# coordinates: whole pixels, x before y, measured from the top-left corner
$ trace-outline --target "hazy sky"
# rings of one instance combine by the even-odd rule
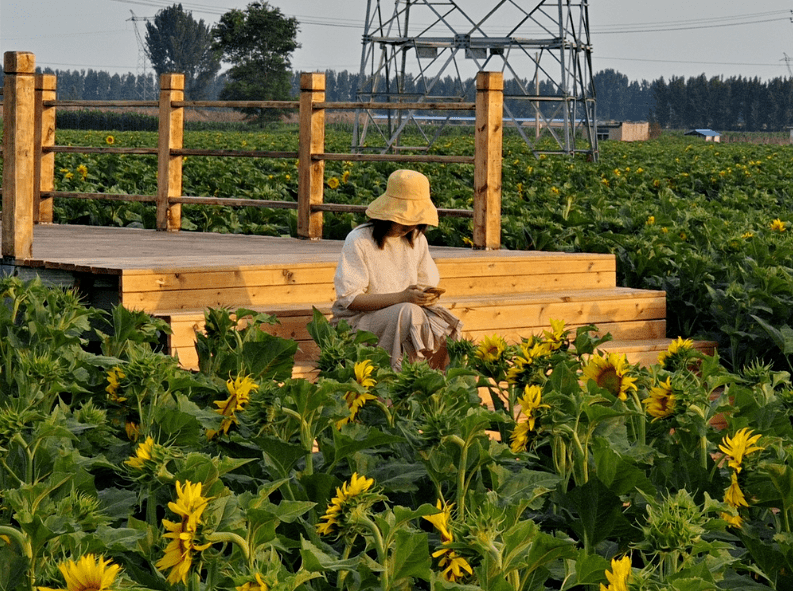
[[[594,71],[612,68],[635,80],[653,80],[661,76],[746,76],[766,79],[790,75],[786,55],[793,57],[793,0],[756,0],[747,3],[734,0],[588,0]],[[175,2],[171,0],[0,0],[0,51],[33,51],[38,66],[66,70],[104,70],[120,74],[140,71],[139,52],[132,16],[150,17]],[[367,0],[270,0],[286,14],[302,22],[298,39],[302,46],[293,56],[293,66],[298,71],[346,70],[359,72]],[[232,0],[182,1],[183,8],[211,26],[230,8],[244,8],[249,2]],[[470,16],[477,19],[498,2],[481,0],[457,0]],[[530,9],[540,1],[512,0],[514,4]],[[380,0],[390,13],[395,4],[389,0]],[[506,32],[511,17],[505,13],[503,27]],[[137,22],[142,36],[145,23]]]

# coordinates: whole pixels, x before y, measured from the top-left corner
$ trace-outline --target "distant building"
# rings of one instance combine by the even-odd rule
[[[627,141],[644,141],[649,139],[649,122],[612,122],[606,123],[598,122],[597,130],[598,140]]]
[[[693,136],[703,138],[705,141],[720,142],[720,133],[709,129],[694,129],[685,133],[684,135],[689,136]]]

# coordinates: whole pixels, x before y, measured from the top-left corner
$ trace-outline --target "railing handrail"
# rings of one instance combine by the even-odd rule
[[[367,206],[324,203],[324,165],[325,161],[445,163],[474,165],[474,209],[468,210],[439,208],[439,215],[473,218],[475,248],[500,248],[501,148],[503,117],[503,75],[498,72],[479,72],[476,102],[338,102],[325,100],[325,76],[319,73],[302,74],[300,101],[184,101],[184,75],[166,73],[160,77],[160,95],[158,101],[100,101],[56,100],[56,77],[50,74],[35,74],[33,53],[6,52],[3,100],[6,125],[11,127],[2,148],[4,159],[3,186],[3,232],[2,255],[6,258],[30,258],[32,251],[33,223],[52,221],[52,202],[54,198],[99,199],[122,201],[153,202],[157,206],[157,230],[179,231],[181,224],[181,204],[194,204],[298,209],[298,236],[318,240],[322,235],[322,216],[324,212],[364,212]],[[475,111],[475,155],[339,153],[325,153],[325,111],[358,109]],[[297,151],[192,149],[184,147],[184,109],[193,107],[285,109],[299,109],[299,147]],[[271,158],[294,158],[298,160],[298,197],[296,202],[263,200],[231,197],[188,196],[182,194],[182,159],[186,156]],[[54,157],[58,153],[158,155],[158,186],[156,195],[86,193],[54,191]],[[156,147],[99,147],[55,145],[55,108],[86,107],[157,107],[159,120],[158,143]]]

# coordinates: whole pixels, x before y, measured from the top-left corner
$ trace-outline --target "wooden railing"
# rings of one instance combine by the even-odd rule
[[[503,112],[503,75],[499,72],[480,72],[477,77],[477,94],[475,103],[381,103],[325,102],[325,74],[308,72],[301,75],[300,101],[185,101],[183,74],[165,74],[160,77],[159,101],[56,101],[56,76],[47,74],[35,74],[35,57],[28,52],[5,52],[4,57],[3,119],[2,255],[5,260],[31,258],[34,223],[53,222],[53,198],[99,199],[126,201],[153,202],[156,206],[156,228],[162,231],[177,231],[181,228],[181,204],[194,204],[297,209],[297,231],[299,238],[321,239],[324,212],[363,212],[367,206],[324,203],[324,168],[327,160],[455,163],[474,164],[473,210],[439,209],[439,215],[473,218],[473,245],[480,249],[500,249],[502,128]],[[325,114],[327,110],[353,110],[369,108],[411,110],[475,110],[475,156],[325,153]],[[298,152],[185,149],[184,144],[184,108],[290,108],[299,110],[299,147]],[[192,196],[182,195],[182,161],[185,156],[298,158],[298,202]],[[111,107],[116,106],[159,107],[158,144],[156,148],[85,147],[59,146],[55,144],[55,108],[75,106]],[[54,190],[55,153],[82,153],[137,154],[156,155],[158,160],[158,186],[156,195],[60,192]]]

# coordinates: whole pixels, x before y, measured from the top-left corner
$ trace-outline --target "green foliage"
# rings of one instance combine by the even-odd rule
[[[455,365],[443,374],[419,362],[394,373],[384,352],[343,325],[333,326],[317,311],[309,328],[326,361],[314,381],[290,378],[296,344],[267,334],[272,318],[246,310],[208,309],[206,333],[197,335],[201,369],[191,373],[157,350],[165,326],[141,313],[117,309],[107,316],[82,305],[72,292],[7,277],[0,282],[0,556],[0,588],[17,591],[40,587],[65,588],[58,565],[93,554],[122,567],[113,588],[167,589],[172,586],[230,590],[250,584],[290,590],[364,589],[573,590],[625,575],[632,589],[785,589],[790,585],[793,511],[793,471],[791,467],[793,388],[789,374],[756,362],[739,375],[728,372],[717,359],[679,351],[653,367],[621,366],[620,378],[636,386],[616,395],[591,372],[604,339],[593,338],[594,326],[571,332],[558,325],[519,346],[505,348],[498,363],[482,364],[484,356],[476,345],[455,346]],[[496,411],[481,403],[482,386],[500,375],[505,407]],[[739,456],[739,430],[748,426],[760,437]],[[648,402],[665,382],[668,404],[652,412]],[[184,581],[163,561],[169,552],[184,566]],[[613,559],[628,556],[629,569],[620,575]],[[538,371],[510,371],[534,362]],[[734,506],[736,486],[746,503]],[[727,423],[723,431],[713,421],[721,415]]]
[[[208,85],[220,69],[220,55],[212,48],[213,40],[211,30],[202,20],[196,21],[189,12],[185,12],[181,4],[174,4],[157,12],[153,20],[146,23],[146,34],[147,54],[155,71],[158,75],[175,72],[185,74],[185,97],[190,100],[205,99]]]
[[[234,9],[222,15],[220,20],[213,30],[215,42],[213,48],[223,54],[224,59],[232,64],[227,74],[229,81],[221,92],[220,100],[248,100],[253,101],[288,100],[290,91],[290,54],[300,46],[297,42],[298,21],[293,17],[285,17],[278,8],[266,2],[252,2],[243,10]],[[242,108],[241,111],[260,121],[274,120],[280,116],[278,110],[266,109]]]

